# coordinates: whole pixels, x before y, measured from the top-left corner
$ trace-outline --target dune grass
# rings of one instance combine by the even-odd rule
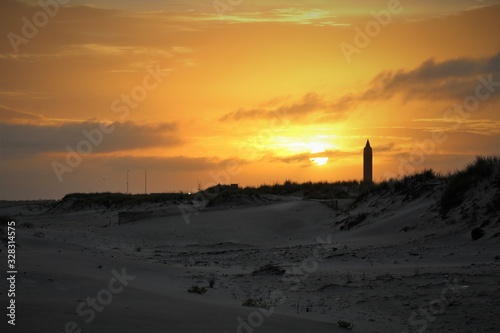
[[[443,193],[441,200],[440,212],[443,217],[452,209],[458,206],[463,202],[466,192],[478,184],[480,181],[489,179],[495,170],[496,166],[500,160],[500,156],[490,156],[486,157],[482,156],[477,156],[475,162],[471,163],[463,170],[457,171],[448,177],[448,185]],[[500,177],[497,175],[496,183],[497,189],[500,189]]]
[[[350,209],[354,208],[368,196],[375,193],[383,193],[388,192],[394,194],[400,194],[405,195],[406,199],[410,200],[419,196],[422,192],[426,183],[433,181],[445,181],[444,177],[438,174],[433,169],[425,169],[425,170],[399,178],[393,178],[385,180],[379,183],[375,183],[370,187],[361,191],[352,204],[351,203]]]

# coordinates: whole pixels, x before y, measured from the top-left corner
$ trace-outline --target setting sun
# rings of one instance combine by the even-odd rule
[[[328,162],[329,158],[327,157],[313,157],[315,158],[310,158],[310,161],[314,164],[318,166],[322,166],[324,165]]]
[[[313,142],[309,145],[311,149],[311,154],[316,155],[321,153],[325,153],[326,148],[326,144],[318,142]],[[318,166],[322,166],[326,164],[330,158],[326,157],[320,156],[318,157],[311,157],[310,160],[312,163]]]

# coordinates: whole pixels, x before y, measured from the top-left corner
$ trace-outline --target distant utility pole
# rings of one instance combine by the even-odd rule
[[[129,177],[128,179],[129,171],[131,170],[127,170],[126,173],[126,194],[130,193],[129,192]]]
[[[147,194],[147,169],[145,169],[145,182],[144,187],[145,185],[144,189],[145,187],[145,194]]]

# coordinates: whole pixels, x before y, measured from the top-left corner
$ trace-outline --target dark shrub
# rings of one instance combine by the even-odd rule
[[[476,240],[479,239],[485,235],[484,229],[476,228],[472,230],[471,235],[472,240]]]
[[[339,327],[344,328],[350,330],[352,330],[354,326],[352,323],[341,320],[340,319],[337,323]]]
[[[196,285],[192,285],[188,290],[189,293],[192,293],[203,294],[207,292],[207,289],[204,287],[200,287]]]

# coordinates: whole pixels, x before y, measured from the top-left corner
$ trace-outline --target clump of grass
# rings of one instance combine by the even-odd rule
[[[352,330],[354,326],[352,323],[345,321],[341,320],[340,319],[337,323],[339,327],[344,328],[350,330]]]
[[[40,238],[45,238],[45,234],[43,232],[39,231],[37,232],[36,233],[35,231],[34,236]]]
[[[190,293],[192,293],[203,294],[207,292],[207,289],[204,287],[200,287],[196,285],[192,285],[187,291]]]
[[[269,308],[270,305],[269,302],[268,302],[261,297],[256,299],[252,298],[248,298],[242,302],[242,306],[256,307],[265,308]]]
[[[216,280],[217,282],[217,278],[216,274],[210,274],[207,278],[207,282],[209,283],[209,287],[212,288],[214,287]]]
[[[407,232],[412,230],[416,228],[415,226],[405,226],[399,231],[402,232]]]
[[[449,183],[442,196],[441,201],[440,213],[444,218],[450,210],[458,206],[463,202],[466,192],[477,184],[479,181],[489,179],[493,172],[495,165],[500,159],[498,156],[482,157],[484,156],[477,156],[475,162],[468,165],[465,170],[459,171],[449,177]]]
[[[356,276],[355,273],[351,272],[347,270],[344,274],[343,277],[347,284],[351,283],[355,280]]]
[[[259,300],[257,300],[252,298],[248,298],[242,302],[242,306],[258,306]],[[261,298],[260,300],[262,300]]]
[[[359,213],[359,214],[349,217],[346,222],[341,228],[341,230],[345,229],[349,230],[358,225],[362,222],[367,218],[367,214],[365,213]]]

